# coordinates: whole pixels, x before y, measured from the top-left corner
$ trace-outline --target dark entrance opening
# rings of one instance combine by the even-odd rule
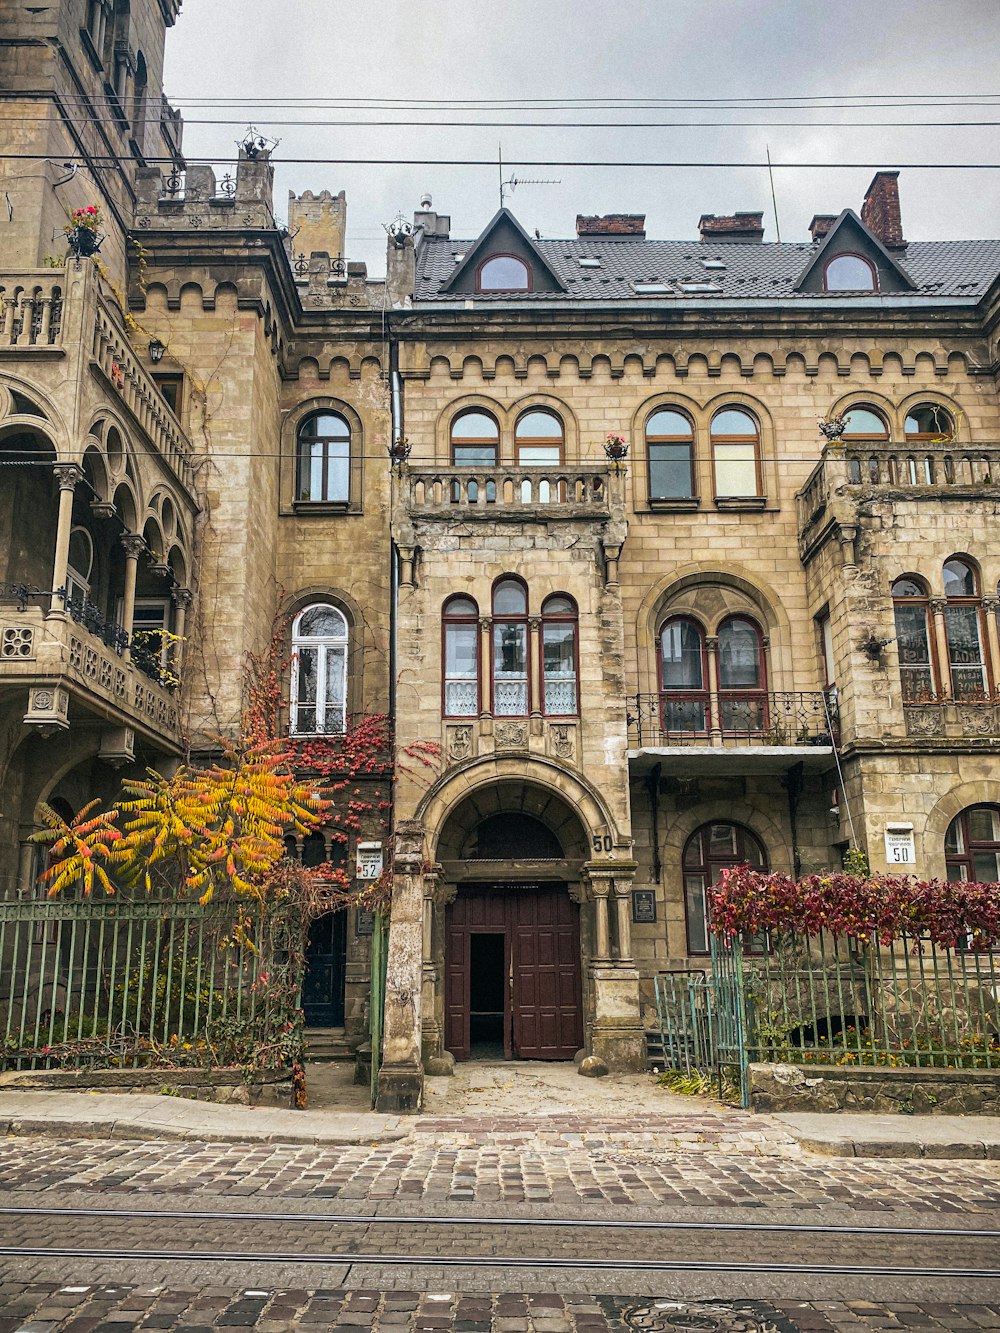
[[[319,916],[311,923],[306,954],[306,969],[303,982],[302,1005],[306,1027],[337,1028],[344,1026],[345,1009],[346,941],[347,912],[341,911]],[[328,860],[337,866],[345,863],[345,847],[337,842],[328,850],[321,834],[315,833],[305,837],[302,849],[302,861],[305,866],[317,866]]]
[[[487,1052],[476,1049],[479,1034],[483,1043],[495,1043],[499,1017],[499,1056],[541,1060],[570,1060],[583,1043],[579,911],[563,883],[540,884],[512,883],[463,885],[446,913],[445,1045],[459,1060],[485,1057]]]
[[[470,1007],[469,1012],[471,1057],[478,1059],[502,1059],[509,1050],[509,1039],[506,1039],[508,1010],[506,1006],[507,978],[506,938],[503,933],[474,933],[470,939]]]

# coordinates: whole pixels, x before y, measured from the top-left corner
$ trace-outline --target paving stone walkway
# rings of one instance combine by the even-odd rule
[[[866,1301],[769,1302],[751,1299],[688,1301],[652,1294],[634,1298],[600,1294],[566,1297],[553,1293],[509,1294],[321,1289],[317,1290],[246,1288],[234,1293],[218,1287],[175,1289],[152,1287],[0,1283],[0,1333],[129,1333],[133,1330],[176,1330],[186,1333],[254,1331],[258,1333],[318,1333],[322,1330],[381,1333],[551,1333],[661,1333],[686,1329],[703,1333],[873,1333],[877,1330],[923,1330],[927,1333],[1000,1330],[1000,1304],[958,1305],[941,1302],[883,1304]]]

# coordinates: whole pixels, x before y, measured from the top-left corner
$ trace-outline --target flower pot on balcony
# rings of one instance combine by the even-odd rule
[[[90,257],[99,252],[103,236],[92,229],[84,226],[76,226],[67,232],[67,240],[71,256],[78,258]]]

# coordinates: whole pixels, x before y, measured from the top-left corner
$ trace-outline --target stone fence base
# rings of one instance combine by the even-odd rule
[[[1000,1069],[934,1069],[776,1064],[750,1064],[749,1069],[750,1108],[759,1112],[821,1111],[955,1115],[1000,1115]]]
[[[198,1069],[140,1068],[119,1070],[61,1070],[9,1071],[0,1074],[0,1092],[5,1090],[67,1092],[97,1092],[109,1094],[149,1094],[180,1097],[223,1104],[290,1106],[292,1095],[291,1074],[287,1071],[273,1071],[247,1084],[239,1068]]]

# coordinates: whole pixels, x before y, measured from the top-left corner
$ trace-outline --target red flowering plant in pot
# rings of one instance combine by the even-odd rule
[[[93,256],[99,252],[101,243],[104,238],[100,231],[103,219],[100,209],[92,205],[73,210],[64,228],[71,254],[76,258]]]

